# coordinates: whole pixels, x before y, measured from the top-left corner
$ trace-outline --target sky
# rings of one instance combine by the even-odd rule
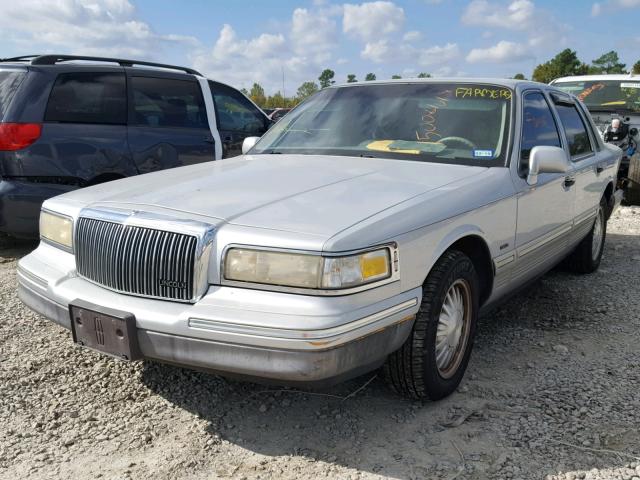
[[[336,71],[335,81],[342,83],[351,72],[361,81],[369,71],[382,80],[394,74],[410,77],[424,71],[435,76],[471,76],[510,77],[520,72],[529,78],[533,68],[567,47],[576,50],[581,61],[589,62],[610,50],[616,50],[628,67],[640,59],[640,0],[406,0],[343,3],[331,0],[281,0],[259,1],[221,0],[0,0],[0,57],[45,53],[103,55],[192,66],[207,76],[240,88],[249,88],[257,81],[271,94],[284,88],[285,95],[292,95],[303,81],[315,81],[324,67]]]

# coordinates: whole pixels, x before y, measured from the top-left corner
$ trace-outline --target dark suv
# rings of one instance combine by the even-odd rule
[[[0,232],[19,237],[37,236],[40,207],[45,199],[78,188],[139,174],[239,155],[244,137],[262,135],[272,124],[267,116],[241,92],[227,85],[207,79],[190,68],[120,59],[55,55],[43,55],[0,60]]]

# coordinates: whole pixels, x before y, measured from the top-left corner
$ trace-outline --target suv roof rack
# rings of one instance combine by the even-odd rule
[[[91,56],[61,55],[51,55],[32,55],[7,59],[2,59],[2,61],[25,61],[30,60],[31,65],[54,65],[60,62],[77,60],[86,61],[94,61],[116,63],[124,67],[131,67],[135,65],[146,66],[183,71],[189,74],[202,76],[199,71],[186,67],[158,63],[142,61],[115,58]]]
[[[29,61],[34,58],[38,57],[38,55],[26,55],[22,56],[6,58],[0,58],[0,62],[20,62]]]

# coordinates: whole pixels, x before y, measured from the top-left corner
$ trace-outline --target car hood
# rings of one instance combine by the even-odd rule
[[[471,176],[485,172],[487,168],[397,160],[349,157],[296,155],[254,155],[163,171],[108,183],[67,194],[68,199],[96,207],[101,205],[143,210],[146,206],[175,212],[182,217],[193,215],[210,218],[214,224],[227,223],[260,228],[326,236],[331,236],[371,216],[424,193],[453,184]]]

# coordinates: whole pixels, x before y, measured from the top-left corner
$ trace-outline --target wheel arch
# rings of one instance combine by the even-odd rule
[[[475,229],[470,231],[460,232],[456,235],[448,236],[435,251],[431,264],[432,267],[442,255],[447,251],[452,250],[456,250],[460,251],[469,257],[472,262],[477,273],[480,286],[479,298],[481,306],[488,300],[492,293],[495,273],[493,262],[488,243],[484,235],[480,230]]]

